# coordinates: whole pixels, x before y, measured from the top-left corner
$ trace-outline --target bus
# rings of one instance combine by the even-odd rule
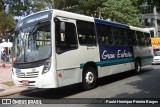
[[[35,13],[28,16],[19,21],[15,28],[14,38],[13,53],[13,69],[12,76],[13,82],[16,86],[21,87],[51,88],[56,88],[78,83],[82,84],[83,88],[87,90],[92,89],[96,86],[97,79],[103,77],[127,71],[134,70],[135,74],[140,74],[141,67],[152,64],[153,58],[153,52],[151,44],[151,39],[149,31],[139,28],[118,23],[87,16],[59,10],[52,9]]]

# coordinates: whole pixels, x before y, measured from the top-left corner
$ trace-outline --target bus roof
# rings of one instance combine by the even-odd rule
[[[55,17],[62,17],[66,18],[65,17],[78,20],[82,20],[87,21],[94,22],[94,18],[89,16],[79,14],[65,11],[53,9],[49,9],[49,10],[40,11],[29,15],[25,17],[17,23],[16,29],[20,28],[21,26],[29,24],[34,22],[35,23],[39,21],[40,20],[44,20],[48,19],[46,20],[51,20],[52,16]]]
[[[114,22],[100,19],[96,18],[95,19],[95,23],[103,24],[113,26],[122,28],[126,28],[129,29],[130,27],[126,25]]]
[[[54,17],[64,17],[65,19],[65,17],[78,20],[82,20],[87,21],[94,22],[94,18],[90,16],[79,14],[65,11],[53,9],[53,13]]]
[[[27,21],[27,20],[32,21],[31,19],[35,17],[39,17],[43,16],[43,13],[45,17],[47,15],[45,14],[53,13],[54,16],[52,17],[58,17],[58,16],[62,17],[66,17],[71,18],[78,20],[84,20],[94,22],[95,20],[95,23],[103,24],[113,26],[122,28],[129,29],[137,31],[147,32],[147,33],[150,31],[142,28],[141,28],[127,25],[123,24],[110,21],[100,19],[91,17],[92,16],[88,16],[75,13],[65,11],[53,9],[49,9],[51,10],[46,10],[34,13],[29,15],[25,17],[20,21],[19,21],[17,25],[22,25],[23,23]],[[49,19],[49,17],[51,18],[52,16],[48,16]],[[38,20],[37,18],[36,20]],[[16,26],[18,27],[20,26]]]
[[[148,29],[142,28],[131,26],[130,25],[130,29],[133,30],[143,32],[150,33],[150,30]]]

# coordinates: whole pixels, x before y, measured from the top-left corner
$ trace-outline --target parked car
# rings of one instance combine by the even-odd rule
[[[153,50],[154,54],[158,51],[160,51],[160,49],[158,48],[154,49]]]
[[[152,64],[160,64],[160,51],[156,51],[158,52],[155,52],[154,57]]]

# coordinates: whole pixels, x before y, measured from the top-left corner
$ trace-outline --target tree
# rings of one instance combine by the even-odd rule
[[[13,15],[14,16],[25,16],[25,15],[30,13],[32,11],[30,11],[32,6],[31,3],[31,1],[29,0],[8,0],[8,2],[7,2],[9,6],[9,13]]]
[[[106,0],[95,0],[97,1],[93,0],[78,0],[79,4],[78,9],[79,7],[80,12],[79,10],[79,13],[91,16],[98,17],[99,17],[99,12],[96,10],[100,7],[101,7],[104,1],[108,1]]]
[[[144,0],[129,0],[132,2],[133,6],[137,7],[135,8],[141,9],[141,6]]]
[[[99,7],[99,11],[103,12],[102,13],[103,18],[105,19],[109,19],[113,21],[116,21],[117,22],[126,24],[136,26],[141,26],[141,24],[139,20],[141,17],[140,10],[139,10],[135,7],[131,1],[132,0],[107,0],[107,1],[103,3],[102,7]]]
[[[24,16],[30,14],[30,13],[39,11],[49,9],[53,9],[68,10],[68,11],[73,10],[74,5],[79,2],[76,1],[78,0],[8,0],[9,9],[9,13],[10,13],[15,16]]]
[[[0,11],[4,10],[5,8],[4,1],[2,0],[0,0]]]
[[[8,37],[12,35],[12,31],[11,33],[7,35],[6,33],[12,29],[13,29],[15,24],[14,21],[13,17],[12,16],[8,14],[3,11],[0,11],[0,38],[4,38],[5,36],[9,36]]]
[[[14,20],[12,15],[9,14],[7,10],[8,2],[10,0],[0,0],[0,38],[10,38],[13,33],[13,30],[12,32],[10,31],[14,28],[15,24],[15,20]]]
[[[9,2],[7,2],[9,6],[9,13],[10,13],[15,16],[21,16],[29,14],[33,12],[36,12],[41,10],[50,9],[57,9],[73,12],[82,14],[95,16],[97,11],[97,8],[101,6],[103,2],[103,1],[107,1],[105,0],[101,0],[97,1],[91,0],[6,0]]]
[[[51,8],[58,9],[73,12],[90,16],[93,16],[98,18],[102,16],[106,19],[109,18],[114,21],[116,21],[122,23],[133,25],[137,25],[140,26],[139,20],[141,15],[140,10],[141,9],[140,5],[141,5],[143,0],[95,0],[97,1],[93,0],[7,0],[9,5],[9,13],[13,14],[15,16],[21,16],[25,15],[42,10],[49,9],[53,9]]]
[[[78,1],[76,0],[34,0],[32,3],[32,8],[34,12],[46,9],[54,9],[52,8],[57,9],[70,11],[74,11],[75,5],[77,5]]]
[[[160,1],[158,0],[151,0],[151,4],[152,2],[156,7],[158,12],[160,12]]]

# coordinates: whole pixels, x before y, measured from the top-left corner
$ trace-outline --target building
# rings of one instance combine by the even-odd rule
[[[160,37],[160,13],[158,13],[156,7],[151,3],[149,2],[152,0],[144,0],[144,2],[142,4],[142,19],[141,19],[144,24],[143,26],[146,28],[149,28],[151,32],[151,36],[154,37]]]

